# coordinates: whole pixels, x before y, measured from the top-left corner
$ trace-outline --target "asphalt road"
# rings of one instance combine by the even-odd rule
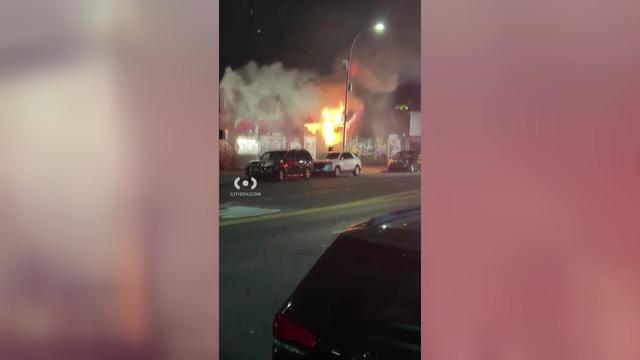
[[[233,185],[234,174],[227,174],[220,187],[221,206],[220,231],[220,358],[224,360],[269,360],[272,342],[271,329],[272,320],[279,307],[323,252],[332,242],[340,231],[348,226],[388,212],[419,205],[420,176],[416,174],[381,173],[364,175],[357,177],[347,175],[337,178],[292,179],[282,183],[272,182],[259,182],[252,195],[259,192],[261,196],[236,196],[238,191]],[[252,191],[242,188],[244,192]]]

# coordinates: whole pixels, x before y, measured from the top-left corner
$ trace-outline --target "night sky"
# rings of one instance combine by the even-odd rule
[[[379,48],[400,47],[414,55],[410,59],[419,69],[420,39],[420,0],[341,0],[220,0],[220,77],[228,66],[235,69],[253,60],[262,65],[280,61],[288,68],[300,68],[310,70],[322,75],[330,74],[333,70],[337,59],[344,57],[356,33],[365,31],[354,51],[354,57],[358,57],[358,49],[362,54],[364,48]],[[405,93],[412,98],[419,97],[419,80],[411,79],[398,89],[397,94]],[[373,36],[368,30],[379,20],[384,21],[387,30],[383,36]]]

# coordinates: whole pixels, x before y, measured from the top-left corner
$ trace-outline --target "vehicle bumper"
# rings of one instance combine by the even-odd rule
[[[309,352],[299,348],[276,340],[273,345],[272,350],[272,360],[301,360],[312,359],[317,358],[312,356]]]
[[[275,171],[273,167],[249,167],[251,168],[247,168],[245,172],[247,176],[260,177],[268,177],[275,176]]]
[[[328,174],[332,174],[333,172],[333,166],[330,164],[327,164],[323,165],[314,165],[313,169],[313,173],[317,175]]]
[[[401,163],[392,163],[387,166],[388,171],[408,171],[409,167]]]

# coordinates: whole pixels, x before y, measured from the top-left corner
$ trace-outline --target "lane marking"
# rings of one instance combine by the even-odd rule
[[[240,206],[228,206],[220,209],[220,219],[235,219],[240,218],[257,216],[271,214],[276,213],[280,211],[280,209],[273,209],[256,207]]]
[[[234,219],[221,220],[219,224],[220,227],[245,223],[263,221],[311,214],[329,211],[346,209],[379,204],[387,202],[409,200],[419,197],[419,193],[416,189],[411,191],[407,191],[376,197],[353,201],[351,202],[321,207],[306,209],[288,212],[281,212],[250,217],[246,217]]]

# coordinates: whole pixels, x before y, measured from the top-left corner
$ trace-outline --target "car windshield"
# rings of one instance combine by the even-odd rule
[[[276,151],[274,152],[267,152],[263,154],[260,158],[260,160],[271,160],[284,158],[286,152],[282,151]]]
[[[339,155],[341,154],[339,153],[328,153],[326,157],[326,159],[338,159]]]
[[[413,153],[409,152],[402,151],[397,153],[396,153],[393,158],[396,159],[408,159],[412,157],[413,157]]]

